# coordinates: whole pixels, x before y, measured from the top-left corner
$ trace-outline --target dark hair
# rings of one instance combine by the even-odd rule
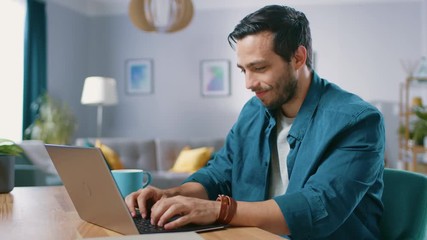
[[[290,7],[275,5],[269,5],[271,6],[266,6],[244,17],[240,22],[228,36],[229,45],[234,48],[234,44],[238,40],[242,39],[247,36],[259,33],[265,31],[271,31],[274,35],[274,52],[283,58],[285,61],[290,62],[292,57],[299,46],[304,46],[307,50],[307,57],[306,64],[310,70],[312,67],[312,49],[311,36],[309,22],[304,13],[298,11]]]

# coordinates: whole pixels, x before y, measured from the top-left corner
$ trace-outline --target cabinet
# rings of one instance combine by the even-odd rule
[[[409,77],[400,85],[399,108],[399,122],[400,126],[399,131],[399,159],[403,164],[405,169],[411,171],[427,173],[427,148],[422,145],[415,143],[411,138],[411,133],[414,128],[413,124],[418,118],[413,111],[414,107],[413,99],[416,97],[424,97],[424,105],[426,104],[427,98],[427,78],[421,78]]]

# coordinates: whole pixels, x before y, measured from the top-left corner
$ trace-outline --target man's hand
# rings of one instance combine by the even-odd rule
[[[208,196],[206,191],[201,184],[193,182],[188,182],[177,187],[164,190],[150,186],[132,193],[128,195],[125,199],[126,204],[132,216],[136,217],[136,208],[139,208],[142,217],[145,218],[150,215],[153,224],[163,226],[168,229],[180,227],[188,223],[207,224],[215,222],[219,214],[220,207],[220,203],[215,201],[208,201]],[[169,223],[167,222],[176,215],[181,215],[182,217]]]
[[[126,196],[125,201],[128,208],[133,218],[134,217],[136,216],[136,212],[135,208],[139,208],[140,213],[143,218],[146,218],[148,213],[150,212],[152,205],[162,198],[162,196],[166,196],[166,191],[150,186],[147,187],[143,189],[141,189]]]
[[[180,196],[170,197],[171,198],[163,197],[156,201],[156,202],[151,209],[151,224],[161,226],[167,229],[174,229],[185,225],[189,223],[193,223],[202,225],[214,223],[217,219],[220,211],[220,202],[207,200],[196,198]],[[178,215],[182,217],[168,223],[171,218]]]

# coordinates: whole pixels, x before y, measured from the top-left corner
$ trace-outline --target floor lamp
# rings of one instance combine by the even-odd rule
[[[97,106],[97,137],[100,138],[102,134],[102,124],[103,106],[114,105],[118,103],[116,83],[115,79],[111,78],[95,76],[91,76],[86,78],[84,84],[81,100],[82,105],[92,105]]]

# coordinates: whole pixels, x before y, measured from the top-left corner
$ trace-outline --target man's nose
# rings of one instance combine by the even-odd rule
[[[257,82],[251,73],[247,72],[246,71],[245,78],[246,88],[249,89],[254,89],[256,86]]]

